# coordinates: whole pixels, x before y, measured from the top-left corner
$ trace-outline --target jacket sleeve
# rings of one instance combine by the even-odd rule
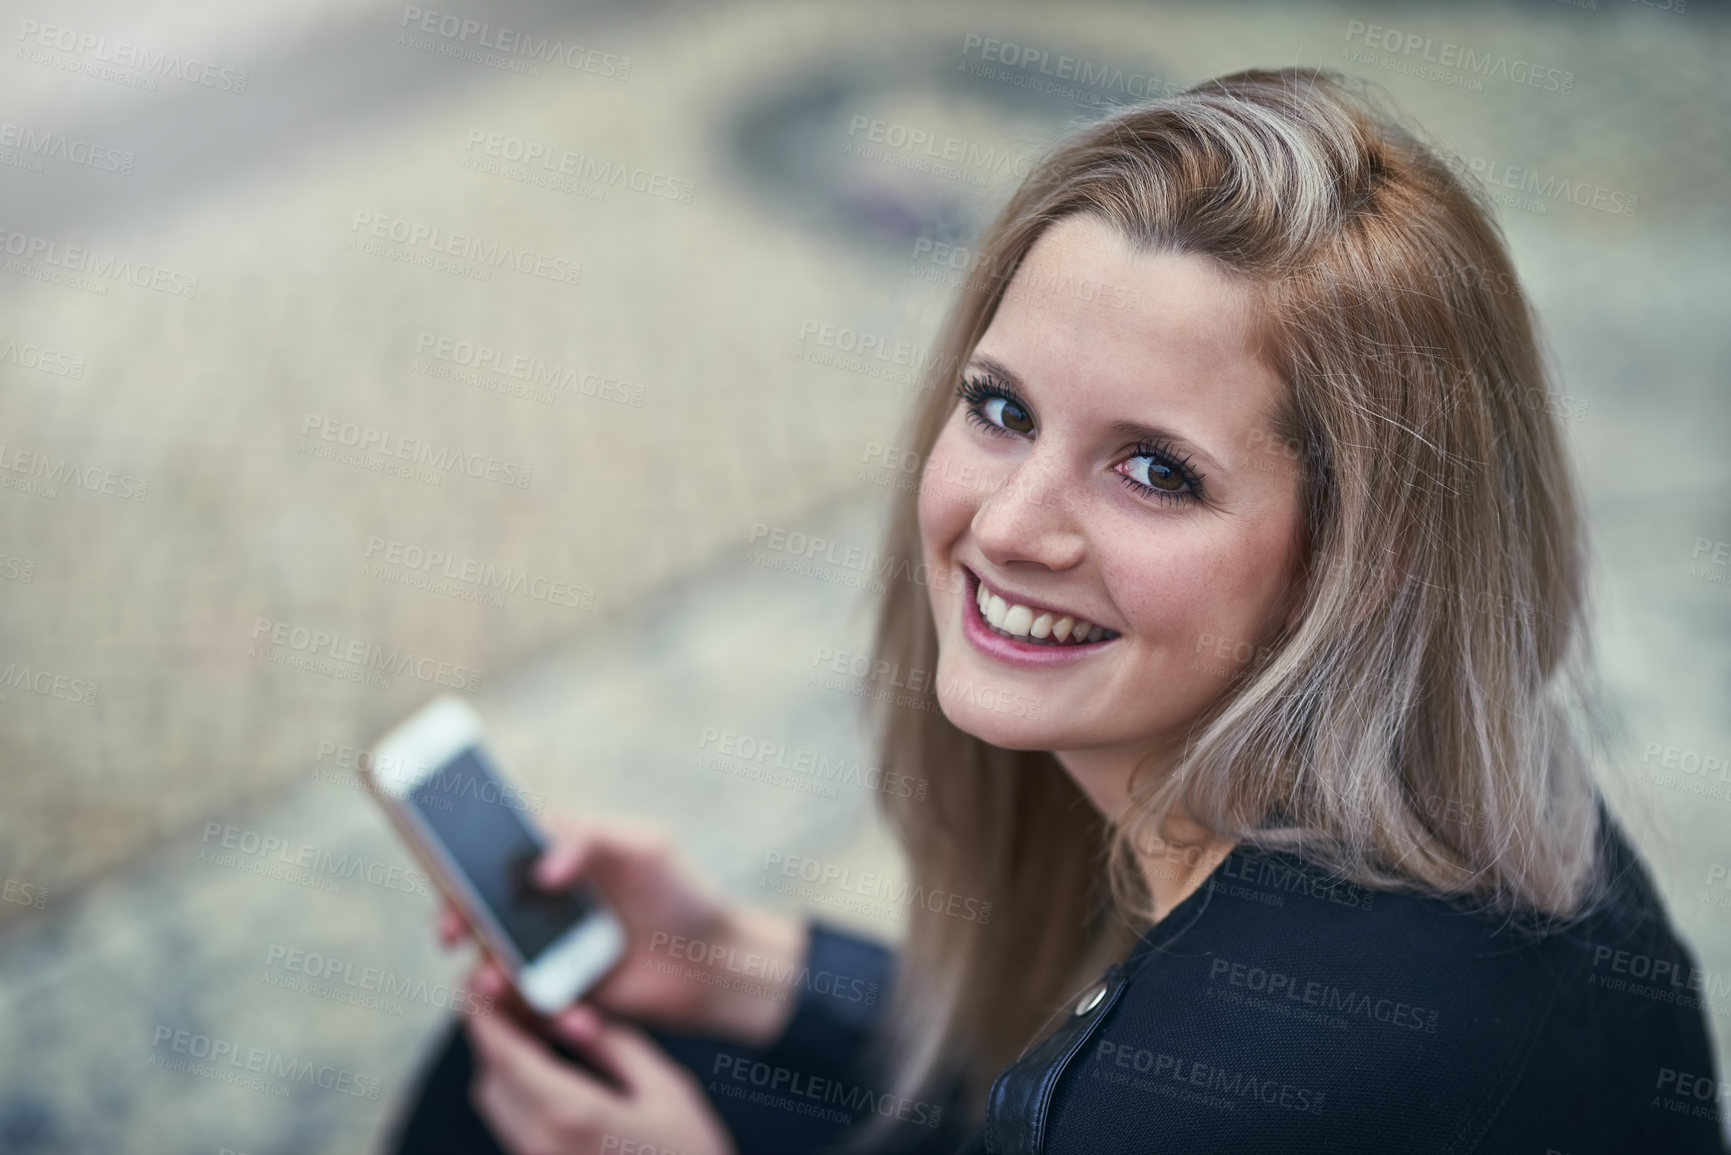
[[[856,1076],[864,1049],[881,1022],[888,999],[894,963],[893,954],[885,946],[814,919],[809,925],[808,949],[802,972],[795,977],[796,1006],[785,1030],[764,1055],[765,1063],[830,1079]]]
[[[696,1073],[742,1155],[812,1155],[844,1140],[872,1111],[917,1119],[880,1144],[882,1155],[954,1155],[965,1136],[954,1110],[960,1104],[954,1095],[941,1104],[916,1104],[891,1098],[882,1071],[876,1071],[868,1050],[884,1024],[894,972],[895,957],[887,947],[819,920],[808,922],[807,954],[792,987],[796,1003],[782,1035],[761,1052],[714,1040],[698,1055],[681,1046],[674,1055]],[[903,1113],[903,1105],[919,1107],[917,1112]]]
[[[916,1103],[891,1096],[886,1076],[866,1054],[885,1021],[895,966],[894,953],[879,944],[820,921],[811,921],[805,970],[799,977],[797,1006],[783,1034],[764,1055],[772,1068],[800,1072],[839,1083],[846,1094],[838,1096],[853,1124],[833,1127],[821,1136],[822,1142],[837,1143],[864,1123],[875,1103],[878,1113],[910,1121],[873,1146],[873,1155],[951,1155],[984,1152],[983,1135],[969,1136],[956,1112],[961,1106],[958,1087],[935,1103]],[[815,1135],[795,1149],[806,1155],[824,1148]]]
[[[649,1034],[694,1076],[732,1136],[738,1155],[810,1155],[841,1141],[858,1111],[848,1108],[859,1101],[866,1048],[882,1019],[894,958],[886,947],[818,921],[808,923],[807,952],[790,990],[795,1003],[786,1027],[774,1042],[761,1049],[720,1038],[685,1035],[651,1028]]]

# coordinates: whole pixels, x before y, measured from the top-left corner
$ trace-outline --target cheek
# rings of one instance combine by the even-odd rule
[[[978,495],[965,483],[978,472],[962,439],[956,436],[953,420],[940,435],[929,454],[920,484],[918,510],[922,539],[928,551],[928,562],[937,560],[929,556],[932,549],[942,549],[957,539],[971,523],[978,504]]]
[[[1225,538],[1202,533],[1176,533],[1146,540],[1142,549],[1116,560],[1109,579],[1115,588],[1137,591],[1120,602],[1133,627],[1153,644],[1189,651],[1199,646],[1223,645],[1232,650],[1260,645],[1282,589],[1289,562],[1288,540],[1276,526],[1261,526],[1254,535],[1237,533]]]

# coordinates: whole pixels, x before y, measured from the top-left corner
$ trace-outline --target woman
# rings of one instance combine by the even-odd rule
[[[917,553],[949,581],[897,586],[885,596],[876,656],[904,667],[932,668],[939,712],[888,706],[878,716],[883,768],[930,781],[926,798],[884,798],[920,894],[893,976],[893,993],[882,1009],[837,995],[839,975],[891,987],[884,951],[820,925],[727,906],[654,841],[618,829],[578,829],[543,865],[550,886],[593,875],[623,909],[633,954],[586,1003],[547,1024],[542,1037],[505,1016],[470,1022],[435,1070],[405,1151],[433,1129],[459,1134],[435,1104],[469,1086],[481,1120],[510,1152],[800,1150],[848,1137],[861,1151],[1720,1151],[1713,1056],[1691,983],[1699,974],[1597,798],[1584,737],[1584,554],[1574,485],[1547,393],[1532,317],[1483,201],[1467,192],[1445,162],[1328,73],[1245,71],[1121,113],[1068,137],[1038,166],[982,239],[935,362],[950,369],[916,415],[910,445],[925,458],[921,487],[897,509],[885,554]],[[1632,958],[1677,991],[1628,984]],[[754,958],[757,989],[717,984]],[[482,991],[503,992],[497,970],[478,971]]]

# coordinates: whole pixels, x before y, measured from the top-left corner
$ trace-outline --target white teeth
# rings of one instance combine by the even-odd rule
[[[1010,603],[1000,595],[991,593],[982,581],[977,587],[977,602],[981,615],[991,626],[1013,636],[1075,644],[1098,642],[1109,632],[1099,625],[1065,615],[1060,616],[1050,611],[1036,611],[1025,605]]]

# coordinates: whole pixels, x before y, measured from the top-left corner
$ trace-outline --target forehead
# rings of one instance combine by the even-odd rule
[[[1283,385],[1259,355],[1254,294],[1204,258],[1188,254],[1138,252],[1109,223],[1086,215],[1070,217],[1048,228],[1023,259],[978,349],[1006,363],[1034,389],[1073,395],[1085,384],[1086,392],[1121,404],[1158,405],[1166,415],[1216,416],[1208,425],[1241,427],[1273,411]]]

